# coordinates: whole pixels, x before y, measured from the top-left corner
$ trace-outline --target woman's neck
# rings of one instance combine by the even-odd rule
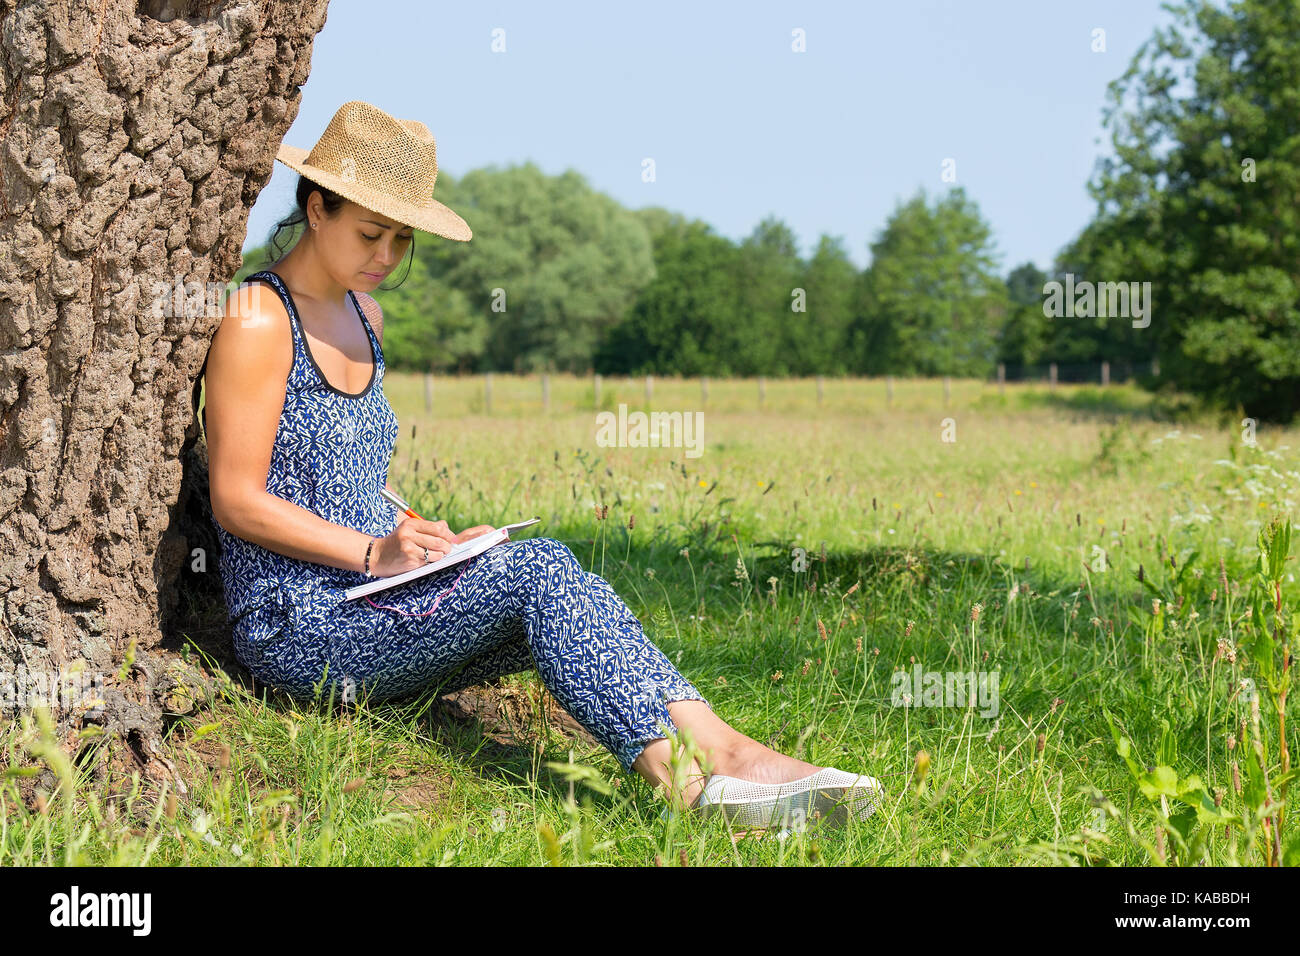
[[[294,287],[300,297],[305,297],[318,302],[346,307],[348,289],[332,279],[327,271],[322,267],[310,248],[301,241],[269,268]]]

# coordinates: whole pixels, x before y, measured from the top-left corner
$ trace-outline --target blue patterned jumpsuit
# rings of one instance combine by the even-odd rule
[[[302,700],[311,698],[316,684],[327,698],[332,683],[336,698],[390,699],[438,686],[443,693],[535,667],[557,701],[629,770],[645,745],[674,727],[666,703],[683,699],[705,700],[648,639],[631,611],[604,578],[584,570],[568,546],[551,538],[527,538],[498,544],[475,558],[373,596],[346,602],[343,591],[369,579],[361,573],[288,557],[231,534],[216,523],[222,549],[220,564],[237,659],[258,679]],[[262,270],[245,281],[267,281],[279,295],[290,317],[294,354],[267,477],[267,491],[336,524],[371,535],[387,535],[398,525],[398,512],[380,496],[398,433],[398,421],[383,392],[384,360],[381,346],[353,293],[349,292],[373,349],[371,383],[358,395],[340,391],[327,381],[310,350],[291,294],[277,273]]]

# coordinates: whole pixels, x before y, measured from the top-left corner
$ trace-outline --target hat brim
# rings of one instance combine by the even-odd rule
[[[431,198],[427,207],[418,207],[311,165],[305,161],[310,151],[282,143],[275,158],[311,180],[366,208],[419,230],[457,241],[469,241],[472,237],[472,231],[466,222],[447,206]]]

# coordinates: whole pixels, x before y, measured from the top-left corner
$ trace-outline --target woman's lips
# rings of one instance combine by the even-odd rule
[[[363,272],[363,276],[364,275],[368,277],[377,281],[381,280],[385,277],[383,273],[379,273]]]

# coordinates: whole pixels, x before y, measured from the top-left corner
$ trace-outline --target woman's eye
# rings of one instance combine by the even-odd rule
[[[380,235],[371,236],[363,233],[363,237],[368,240],[373,241],[378,239]]]

